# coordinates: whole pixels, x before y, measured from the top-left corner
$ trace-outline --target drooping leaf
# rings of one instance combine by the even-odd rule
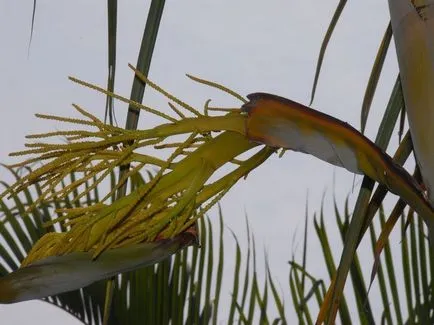
[[[96,281],[109,278],[120,273],[133,270],[159,262],[194,242],[195,236],[190,233],[184,233],[172,239],[151,243],[144,243],[127,247],[109,250],[94,261],[91,252],[75,252],[66,255],[49,257],[35,262],[5,276],[0,278],[0,303],[13,303],[26,300],[42,298],[63,292],[69,291],[86,286]]]
[[[397,164],[371,141],[351,126],[337,119],[285,98],[264,93],[256,93],[247,96],[251,100],[242,107],[248,114],[246,125],[246,131],[247,137],[255,141],[274,147],[283,148],[306,153],[337,166],[342,167],[354,173],[367,175],[372,179],[386,186],[392,192],[400,196],[422,216],[429,227],[434,228],[434,213],[433,209],[423,196],[423,191],[419,185],[407,171]]]

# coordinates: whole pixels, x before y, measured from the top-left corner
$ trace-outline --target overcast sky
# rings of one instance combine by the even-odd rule
[[[308,104],[318,54],[321,42],[338,0],[296,0],[266,1],[252,0],[186,1],[167,1],[150,70],[150,77],[164,88],[188,102],[200,106],[208,98],[221,105],[234,102],[217,92],[192,82],[185,77],[186,72],[222,83],[244,95],[257,91],[270,92]],[[0,161],[11,162],[8,153],[22,148],[25,134],[49,131],[57,126],[34,118],[36,112],[65,115],[72,113],[71,103],[76,102],[102,118],[104,113],[104,97],[69,82],[66,76],[71,75],[105,86],[107,73],[106,1],[56,1],[38,0],[33,38],[29,53],[28,48],[33,0],[23,1],[0,1],[0,107],[2,114],[0,121]],[[226,225],[238,235],[241,242],[245,239],[244,215],[247,213],[260,253],[264,247],[269,255],[271,269],[286,294],[288,315],[293,315],[288,288],[288,262],[294,251],[300,258],[303,224],[307,197],[310,215],[319,210],[322,194],[326,191],[325,216],[332,234],[331,242],[334,247],[340,247],[340,238],[336,236],[332,203],[334,192],[340,208],[353,187],[353,175],[304,154],[288,152],[281,160],[274,156],[228,193],[222,202]],[[366,0],[349,3],[328,48],[313,107],[343,120],[358,128],[363,95],[376,52],[388,22],[387,1]],[[132,78],[128,63],[135,64],[150,1],[119,1],[116,91],[129,97]],[[76,320],[52,307],[39,302],[29,302],[0,307],[1,319],[7,324],[38,324],[37,317],[44,317],[43,324],[76,324]],[[389,53],[368,123],[367,134],[373,138],[398,71],[394,49]],[[312,230],[309,245],[308,266],[317,277],[326,276],[320,248]],[[146,91],[145,104],[154,107],[165,107],[166,100],[154,92]],[[227,230],[227,269],[232,270],[233,242]],[[119,125],[123,126],[126,114],[125,105],[117,103],[116,109]],[[363,267],[368,277],[372,261],[372,256],[366,253]],[[361,178],[356,176],[352,199],[358,191]],[[223,300],[229,298],[230,290],[226,284]],[[142,118],[139,127],[146,128],[146,119]],[[209,217],[217,220],[215,210]],[[8,179],[2,170],[1,179]]]

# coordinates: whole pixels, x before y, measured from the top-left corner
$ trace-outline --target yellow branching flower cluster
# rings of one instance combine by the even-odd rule
[[[235,158],[256,146],[244,136],[245,116],[239,109],[216,109],[224,115],[210,116],[207,102],[203,113],[176,98],[160,88],[134,69],[140,79],[164,95],[171,101],[169,105],[176,114],[177,118],[170,116],[74,78],[73,81],[111,96],[166,119],[168,122],[146,130],[128,130],[106,124],[77,105],[72,105],[84,117],[80,119],[38,114],[37,117],[88,128],[84,130],[60,131],[28,136],[29,139],[45,139],[62,136],[66,139],[66,143],[56,144],[41,142],[26,144],[27,150],[16,152],[11,155],[31,157],[11,167],[21,167],[42,162],[41,166],[23,177],[0,197],[13,193],[18,193],[38,182],[43,190],[38,199],[29,210],[46,201],[64,199],[74,191],[80,191],[75,200],[86,196],[120,166],[127,164],[133,166],[101,200],[93,205],[56,209],[59,217],[48,224],[59,222],[68,231],[60,233],[48,233],[38,241],[24,262],[23,266],[48,256],[65,254],[77,251],[93,251],[96,257],[107,249],[165,238],[170,238],[184,231],[209,210],[240,178],[244,177],[272,154],[273,150],[269,148],[254,151],[249,158],[242,161]],[[108,199],[135,174],[148,167],[158,170],[148,181],[127,195],[109,204]],[[171,150],[169,157],[165,159],[142,153],[144,148],[156,151],[162,149]],[[216,181],[210,182],[210,176],[227,163],[233,166]],[[223,90],[244,101],[242,97],[219,85],[191,77],[194,80]],[[59,186],[72,172],[81,175],[64,186]],[[170,137],[184,135],[184,141],[172,142]]]

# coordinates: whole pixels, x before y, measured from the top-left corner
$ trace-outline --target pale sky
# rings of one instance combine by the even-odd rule
[[[308,105],[320,44],[338,1],[292,0],[271,1],[245,0],[187,0],[183,1],[167,1],[150,71],[150,78],[185,101],[200,106],[208,98],[221,105],[232,103],[226,96],[190,81],[184,74],[189,73],[224,84],[244,95],[258,91],[271,92]],[[28,55],[28,44],[33,1],[24,1],[0,1],[0,107],[2,114],[0,133],[0,162],[12,162],[7,153],[23,148],[25,134],[49,131],[57,127],[49,122],[36,120],[34,113],[69,115],[72,111],[71,102],[80,104],[97,116],[103,117],[105,97],[69,82],[66,77],[70,75],[105,86],[107,70],[106,44],[107,40],[106,1],[56,1],[38,0],[33,39]],[[300,259],[306,198],[308,198],[310,215],[319,210],[322,196],[326,190],[325,218],[329,225],[332,246],[340,248],[341,239],[337,235],[332,205],[334,191],[340,208],[353,187],[353,175],[304,154],[289,152],[282,158],[273,157],[233,188],[222,201],[225,224],[237,234],[241,243],[245,240],[244,214],[247,213],[260,253],[265,249],[268,253],[272,272],[285,294],[288,316],[294,316],[290,300],[288,281],[289,267],[287,263],[294,251]],[[341,119],[359,129],[361,103],[373,61],[389,19],[387,1],[366,0],[348,3],[326,54],[315,101],[312,107]],[[130,1],[119,2],[116,89],[118,93],[129,96],[133,76],[127,64],[135,64],[150,1]],[[7,306],[0,305],[0,317],[5,324],[78,324],[70,316],[40,302],[28,302]],[[398,71],[394,47],[386,59],[384,71],[368,122],[367,134],[373,139]],[[308,255],[308,268],[318,277],[326,276],[320,247],[314,235],[313,225],[310,221],[311,233]],[[226,282],[220,302],[229,301],[234,252],[230,233],[226,230]],[[166,100],[148,89],[144,102],[151,107],[166,107]],[[124,126],[126,111],[124,104],[116,103],[116,113],[119,125]],[[362,255],[362,266],[368,279],[372,264],[371,253]],[[351,203],[358,190],[361,178],[356,176]],[[146,119],[143,114],[139,127],[146,128]],[[1,179],[11,180],[3,169]],[[210,215],[212,220],[217,221],[215,210]],[[335,256],[341,256],[338,249]]]

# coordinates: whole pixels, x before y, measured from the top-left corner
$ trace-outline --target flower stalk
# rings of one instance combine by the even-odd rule
[[[92,252],[94,258],[111,249],[170,238],[182,233],[207,212],[237,181],[259,165],[276,150],[269,148],[253,151],[247,159],[235,159],[259,145],[245,137],[245,113],[238,109],[221,110],[223,114],[210,116],[209,100],[203,114],[160,88],[135,70],[139,77],[172,101],[170,107],[177,113],[178,119],[137,103],[132,104],[169,122],[145,130],[128,130],[106,124],[77,105],[72,105],[82,118],[62,117],[38,114],[36,117],[93,129],[62,131],[31,135],[27,139],[36,139],[40,142],[26,144],[27,150],[16,152],[12,156],[32,156],[10,167],[23,167],[41,160],[44,164],[23,177],[2,194],[19,193],[33,184],[40,183],[42,192],[29,210],[44,202],[64,199],[73,191],[80,191],[75,201],[85,196],[108,177],[119,165],[132,164],[132,169],[98,203],[86,207],[57,209],[58,217],[45,226],[60,222],[67,232],[45,234],[33,248],[22,264],[23,267],[50,256],[60,256],[76,252]],[[132,192],[109,204],[108,199],[131,177],[145,168],[155,171],[147,182]],[[101,88],[71,77],[73,81],[131,104],[128,99],[108,92]],[[58,186],[72,172],[81,174],[74,181],[63,187]],[[224,166],[228,172],[215,181],[210,182],[210,177]],[[67,143],[57,144],[41,142],[63,135]],[[172,151],[166,159],[158,158],[160,151]],[[185,137],[182,141],[173,142],[172,137]],[[83,188],[91,180],[91,185]],[[207,82],[211,87],[216,84]],[[194,77],[197,82],[202,80]]]

